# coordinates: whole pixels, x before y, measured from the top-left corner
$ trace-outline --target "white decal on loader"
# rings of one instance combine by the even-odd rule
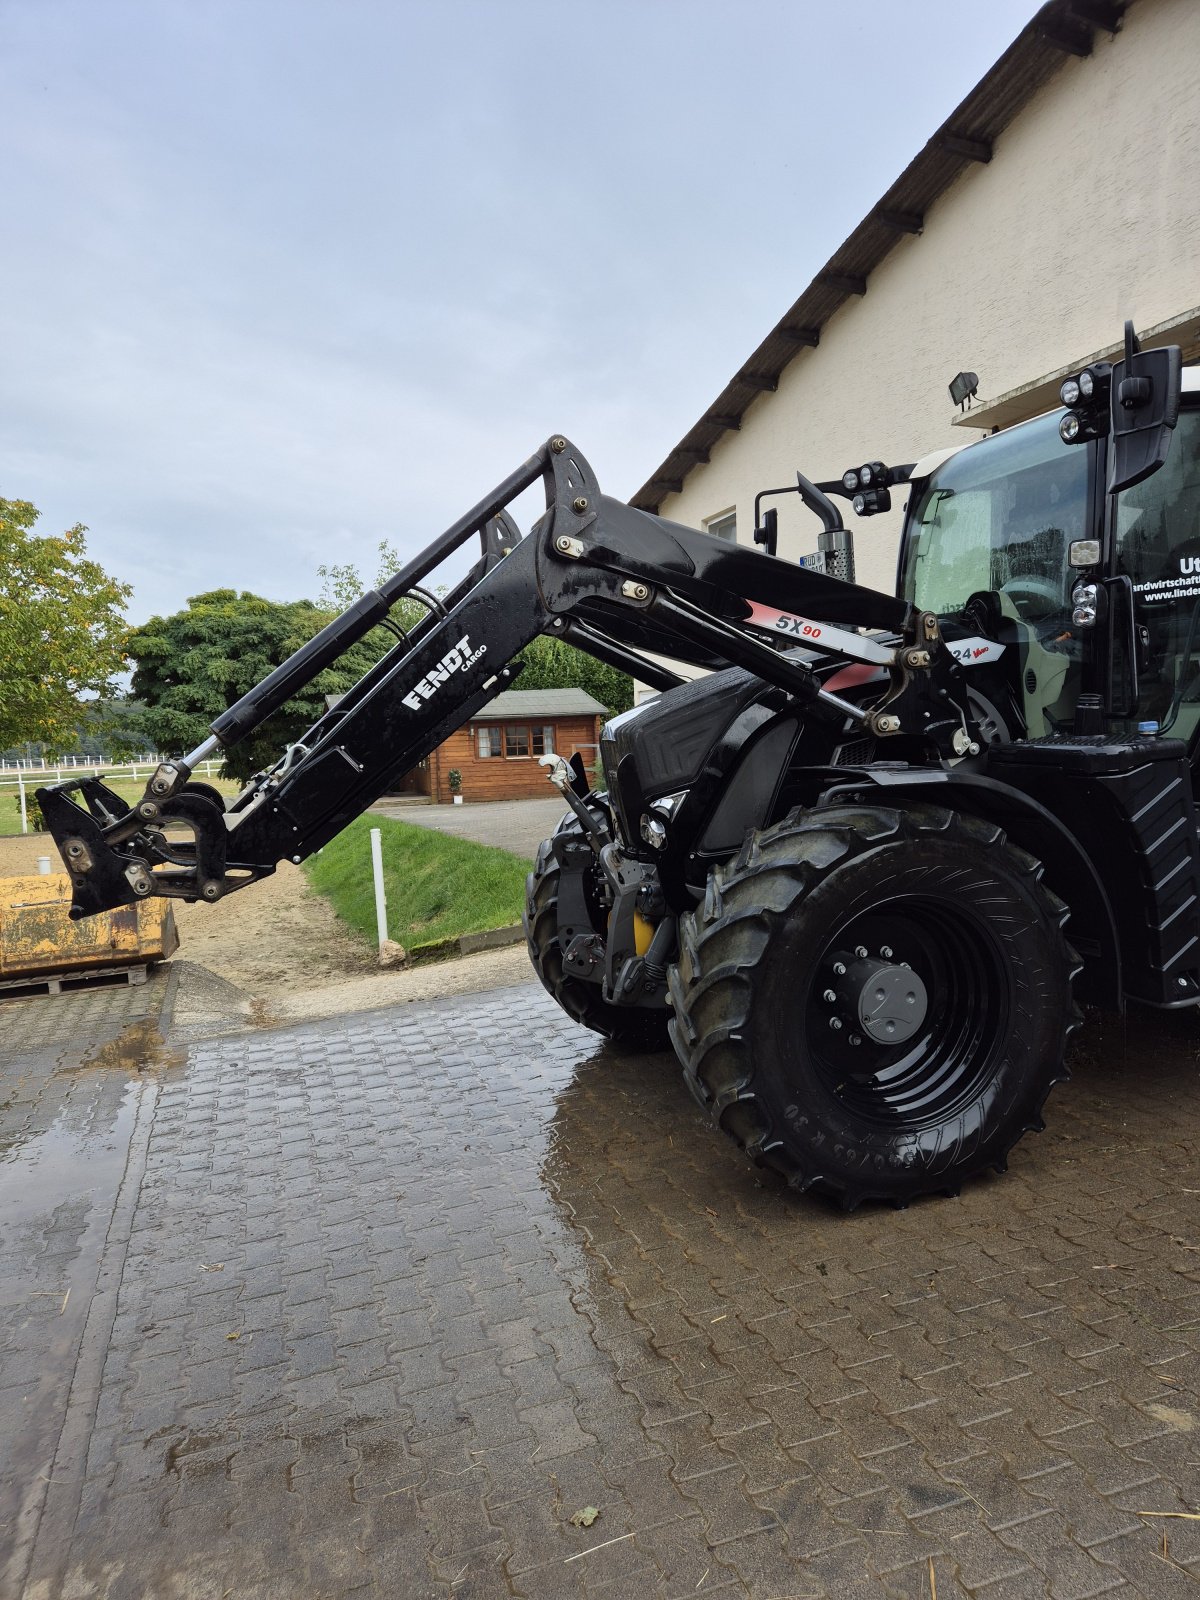
[[[430,700],[441,686],[453,673],[464,670],[482,657],[487,651],[486,643],[471,653],[468,636],[464,636],[415,686],[413,690],[403,697],[403,703],[414,711],[421,711],[424,702]]]
[[[883,665],[891,664],[895,658],[895,650],[867,637],[755,602],[747,601],[750,614],[746,620],[750,626],[776,633],[783,633],[802,643],[810,643],[861,660]]]
[[[995,661],[1004,653],[1005,645],[980,637],[974,637],[963,640],[946,641],[947,648],[958,662],[968,665]]]

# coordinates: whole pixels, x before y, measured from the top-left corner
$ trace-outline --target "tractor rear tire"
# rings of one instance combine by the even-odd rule
[[[565,971],[558,936],[558,905],[561,868],[553,852],[553,839],[544,840],[539,848],[533,871],[527,876],[524,924],[529,955],[539,980],[564,1011],[578,1023],[630,1049],[638,1051],[669,1051],[668,1010],[615,1006],[606,1002],[600,986]],[[565,833],[583,837],[583,828],[573,813],[568,813],[555,829],[555,837]],[[602,796],[593,796],[589,802],[608,821]],[[598,907],[593,916],[595,931],[603,937],[604,924]]]
[[[671,973],[672,1038],[692,1091],[717,1122],[759,1163],[778,1170],[795,1189],[827,1192],[849,1210],[869,1197],[902,1205],[926,1192],[956,1193],[963,1181],[991,1167],[1003,1172],[1010,1149],[1026,1131],[1042,1129],[1041,1108],[1052,1086],[1066,1077],[1063,1050],[1080,1017],[1070,991],[1079,963],[1063,934],[1068,909],[1041,883],[1041,863],[1009,843],[999,828],[967,814],[921,805],[898,809],[849,804],[793,814],[768,830],[750,834],[737,857],[712,872],[703,906],[681,918],[679,963]]]

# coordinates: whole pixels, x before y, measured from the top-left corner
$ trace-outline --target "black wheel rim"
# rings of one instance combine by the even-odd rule
[[[919,1128],[942,1123],[979,1095],[991,1078],[1006,1045],[1012,1008],[1012,978],[1003,951],[985,923],[950,900],[928,895],[884,900],[856,913],[827,939],[808,983],[805,1010],[805,1035],[810,1057],[825,1088],[857,1120]],[[863,1028],[837,968],[858,952],[912,969],[922,980],[929,1003],[917,1032],[900,1044],[877,1043]]]

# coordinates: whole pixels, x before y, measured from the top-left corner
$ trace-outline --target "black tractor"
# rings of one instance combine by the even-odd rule
[[[1200,859],[1193,766],[1200,720],[1200,384],[1173,347],[1142,352],[1128,327],[1123,360],[1093,366],[1063,383],[1064,410],[906,467],[870,461],[832,482],[789,485],[821,523],[815,554],[798,565],[777,556],[775,515],[763,512],[754,548],[727,543],[603,496],[584,457],[557,436],[393,578],[360,601],[218,718],[197,750],[160,766],[133,808],[95,777],[40,789],[39,800],[74,882],[74,917],[160,894],[212,902],[317,849],[520,674],[520,650],[541,632],[557,636],[632,674],[649,697],[602,729],[603,788],[592,790],[582,759],[543,758],[569,810],[529,876],[525,926],[535,971],[569,1016],[630,1048],[675,1048],[692,1093],[755,1160],[850,1207],[870,1197],[900,1204],[1004,1163],[1023,1132],[1036,1129],[1082,1005],[1180,1007],[1200,1004]],[[429,612],[345,697],[229,805],[191,776],[199,763],[238,742],[415,589]],[[839,499],[863,516],[886,509],[902,484],[908,495],[895,597],[856,585]],[[429,573],[474,537],[481,551],[469,574],[441,599],[428,590]],[[540,478],[547,511],[523,538],[505,507]]]

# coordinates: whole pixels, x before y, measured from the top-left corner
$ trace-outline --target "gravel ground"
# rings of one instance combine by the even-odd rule
[[[312,891],[301,869],[284,861],[273,876],[214,905],[174,903],[182,957],[207,968],[223,980],[261,1001],[287,991],[307,992],[326,983],[366,977],[376,972],[375,949],[340,922],[326,899]],[[62,865],[48,834],[0,840],[0,877],[35,872],[37,857],[49,855],[56,872]]]
[[[379,971],[374,948],[340,923],[325,899],[312,891],[302,871],[283,862],[275,875],[213,906],[176,904],[175,913],[180,936],[175,1016],[184,1038],[199,1039],[249,1027],[263,1027],[312,1020],[528,982],[532,974],[524,944],[404,970]],[[0,877],[36,872],[37,857],[54,851],[47,835],[0,840]]]

